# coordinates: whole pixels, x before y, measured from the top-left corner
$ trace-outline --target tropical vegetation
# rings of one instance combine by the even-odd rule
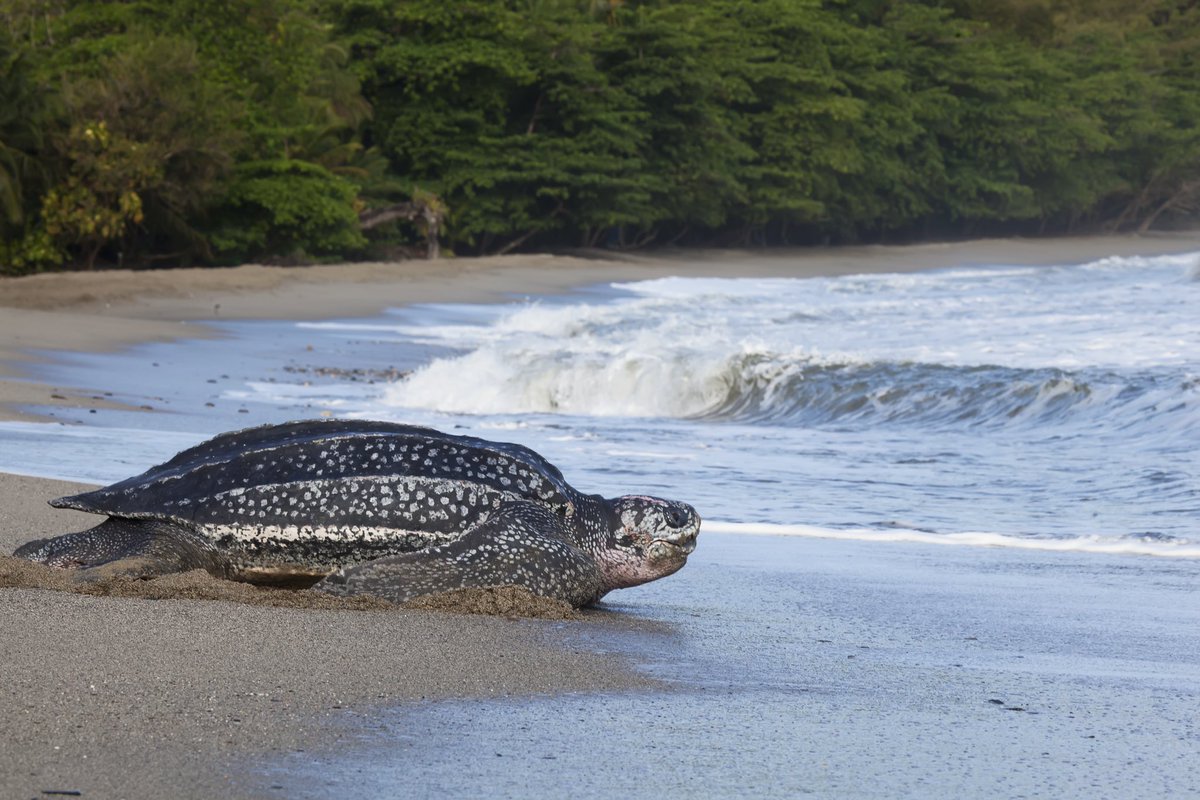
[[[501,253],[521,249],[782,245],[1149,228],[1192,223],[1200,205],[1200,2],[1193,0],[231,0],[0,0],[0,272],[18,273],[66,267],[207,265],[390,257],[447,248],[458,254]]]

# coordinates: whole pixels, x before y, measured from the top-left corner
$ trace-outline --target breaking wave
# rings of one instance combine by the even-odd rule
[[[609,302],[546,307],[532,304],[484,321],[396,329],[403,335],[456,354],[433,360],[382,395],[383,406],[472,414],[560,414],[605,417],[660,417],[782,425],[903,424],[957,427],[1104,423],[1110,430],[1154,423],[1171,430],[1200,428],[1200,328],[1190,297],[1196,255],[1153,259],[1106,259],[1084,267],[976,269],[902,275],[871,275],[809,280],[663,279],[614,286]]]
[[[664,347],[662,353],[628,352],[597,357],[544,348],[510,348],[491,344],[464,356],[435,362],[387,391],[386,404],[471,414],[548,413],[594,416],[668,417],[810,426],[855,423],[878,424],[901,423],[936,426],[1052,425],[1071,421],[1139,426],[1168,417],[1172,428],[1200,427],[1200,380],[1169,374],[928,364],[916,362],[859,362],[793,354],[783,355],[749,349],[724,355]]]
[[[751,359],[732,365],[727,395],[704,415],[724,419],[815,425],[853,423],[912,423],[939,426],[1051,425],[1068,422],[1143,422],[1160,415],[1176,415],[1181,426],[1197,424],[1197,382],[1147,374],[1125,377],[1111,372],[1090,375],[1054,369],[1031,370],[989,366],[967,367],[912,363],[789,364]]]

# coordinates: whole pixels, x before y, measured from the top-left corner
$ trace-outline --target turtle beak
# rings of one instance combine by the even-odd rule
[[[701,522],[699,515],[693,513],[683,526],[667,535],[655,538],[650,544],[650,553],[655,556],[659,551],[664,555],[674,553],[685,557],[695,550]]]
[[[669,539],[656,539],[651,542],[648,552],[653,556],[660,555],[664,556],[674,554],[685,556],[690,555],[696,548],[696,537],[693,533],[689,538],[684,539],[673,537]]]

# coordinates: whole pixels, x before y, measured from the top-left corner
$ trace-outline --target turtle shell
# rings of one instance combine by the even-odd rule
[[[135,477],[96,490],[53,500],[50,505],[122,518],[167,520],[180,524],[233,551],[241,550],[249,563],[283,559],[338,564],[418,549],[455,538],[510,500],[530,501],[567,516],[579,496],[555,467],[529,448],[394,423],[348,420],[318,420],[257,427],[218,435]]]

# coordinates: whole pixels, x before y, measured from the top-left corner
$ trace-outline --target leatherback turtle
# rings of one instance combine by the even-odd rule
[[[218,435],[137,476],[103,488],[51,501],[51,505],[109,516],[92,529],[22,545],[13,555],[54,566],[83,569],[83,578],[118,574],[147,576],[203,567],[217,576],[266,584],[309,586],[336,594],[372,594],[402,602],[417,596],[461,588],[514,585],[579,606],[592,603],[611,590],[636,585],[677,572],[695,547],[701,519],[690,505],[637,494],[610,499],[575,491],[557,468],[527,447],[393,423],[347,420],[317,420],[264,426]]]

